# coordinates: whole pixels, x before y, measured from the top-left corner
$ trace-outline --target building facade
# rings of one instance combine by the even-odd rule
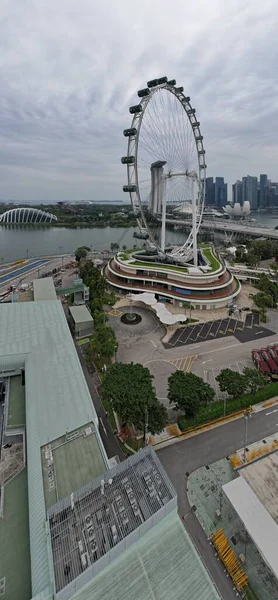
[[[224,182],[224,177],[216,177],[215,180],[215,205],[219,208],[223,208],[227,203],[228,198],[227,197],[227,183]]]
[[[239,180],[237,180],[232,186],[232,203],[234,204],[238,203],[241,205],[243,204],[242,195],[242,182]]]
[[[249,201],[251,210],[257,210],[258,208],[258,178],[255,176],[246,175],[248,176],[242,178],[242,202]]]
[[[268,182],[267,175],[265,174],[260,174],[260,179],[259,198],[259,204],[260,208],[264,208],[263,209],[267,207],[267,192]]]

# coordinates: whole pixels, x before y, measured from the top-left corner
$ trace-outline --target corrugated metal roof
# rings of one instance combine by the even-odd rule
[[[69,308],[69,310],[75,323],[92,322],[93,324],[93,318],[87,307],[84,305],[81,305],[77,306],[73,306]]]
[[[265,561],[277,578],[278,576],[278,556],[277,552],[278,544],[278,525],[274,520],[243,477],[239,476],[238,478],[224,485],[223,490],[236,511],[253,541],[262,555]]]
[[[122,600],[131,596],[137,600],[175,600],[179,599],[188,600],[221,600],[205,568],[177,514],[174,510],[136,542],[117,559],[107,567],[89,583],[73,595],[71,600]]]
[[[57,301],[4,304],[0,308],[0,362],[12,364],[14,355],[15,364],[25,354],[26,392],[26,411],[28,478],[32,588],[33,595],[37,594],[50,584],[49,564],[46,545],[45,522],[45,509],[41,466],[40,447],[64,434],[67,428],[70,431],[91,421],[97,422],[97,417],[85,379],[66,320],[61,303]],[[100,451],[106,456],[98,433]]]
[[[36,301],[57,300],[56,292],[55,289],[52,277],[46,277],[48,278],[37,279],[33,281],[34,300]]]

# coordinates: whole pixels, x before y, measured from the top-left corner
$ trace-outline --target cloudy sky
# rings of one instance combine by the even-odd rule
[[[176,78],[191,98],[201,124],[207,158],[208,175],[224,175],[229,184],[247,174],[267,173],[273,180],[278,180],[278,77],[278,19],[277,0],[161,0],[97,0],[1,0],[0,7],[0,199],[43,201],[90,199],[95,200],[123,199],[122,185],[125,181],[125,170],[120,161],[126,144],[121,131],[131,123],[128,107],[136,102],[136,92],[151,78],[165,75]]]

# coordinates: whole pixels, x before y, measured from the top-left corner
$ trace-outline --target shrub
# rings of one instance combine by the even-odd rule
[[[228,415],[245,408],[251,405],[251,406],[278,395],[278,382],[274,382],[252,394],[246,394],[238,398],[226,400],[226,415]],[[224,403],[222,399],[199,409],[194,417],[187,419],[183,416],[178,418],[178,425],[182,432],[192,427],[197,426],[218,418],[223,417],[223,409]]]

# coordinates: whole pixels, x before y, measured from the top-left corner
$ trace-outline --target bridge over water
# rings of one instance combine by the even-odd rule
[[[206,229],[212,231],[217,231],[237,234],[246,235],[253,237],[261,237],[278,240],[278,230],[262,227],[255,226],[250,224],[246,224],[241,222],[229,221],[203,220],[201,224],[201,229]],[[181,225],[185,227],[191,228],[191,220],[183,220],[171,219],[167,218],[166,221],[168,224],[172,224],[177,226]]]

